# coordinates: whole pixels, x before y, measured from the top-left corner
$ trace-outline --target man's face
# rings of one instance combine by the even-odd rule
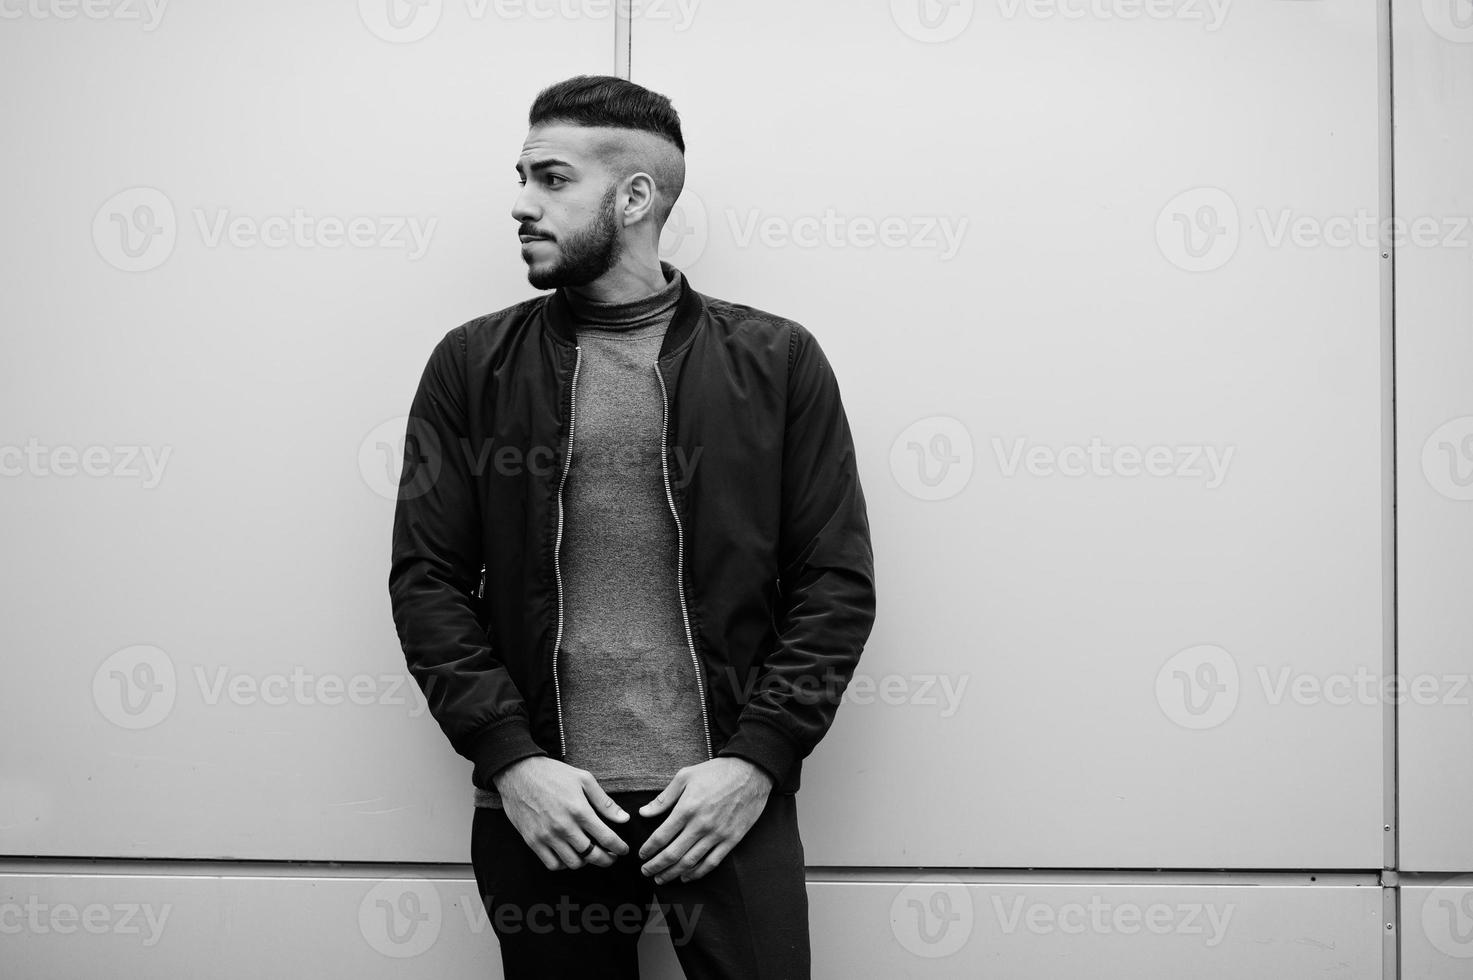
[[[528,283],[539,289],[586,285],[603,276],[619,259],[623,241],[615,214],[618,185],[591,154],[594,131],[587,127],[551,123],[531,128],[516,167],[522,187],[511,212],[518,225],[522,256],[528,267]]]

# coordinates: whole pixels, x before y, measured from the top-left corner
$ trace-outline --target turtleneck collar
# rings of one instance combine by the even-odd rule
[[[626,302],[601,302],[588,299],[571,290],[560,289],[574,318],[581,324],[596,325],[604,329],[626,327],[643,322],[675,305],[681,296],[682,276],[678,269],[661,259],[660,267],[665,279],[665,286],[639,299]]]

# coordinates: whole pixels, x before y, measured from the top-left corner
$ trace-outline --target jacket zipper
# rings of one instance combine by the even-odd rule
[[[560,685],[557,670],[557,660],[564,623],[564,607],[563,588],[560,570],[559,555],[564,523],[563,490],[571,463],[576,412],[576,385],[581,356],[581,344],[575,347],[575,362],[570,389],[570,410],[567,451],[557,491],[558,517],[554,555],[554,565],[557,591],[558,623],[552,658],[552,663],[557,723],[561,755],[565,758],[567,754],[560,694]]]
[[[673,497],[669,479],[666,446],[666,430],[668,422],[668,397],[663,377],[657,363],[653,368],[660,384],[662,395],[661,457],[663,479],[668,503],[677,527],[677,587],[687,641],[696,677],[698,696],[700,700],[702,722],[708,759],[713,757],[701,665],[696,654],[689,622],[683,586],[683,530]]]

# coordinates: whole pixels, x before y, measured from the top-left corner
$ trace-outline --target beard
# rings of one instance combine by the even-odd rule
[[[593,219],[585,226],[555,242],[556,256],[544,265],[532,265],[529,259],[528,281],[535,289],[583,286],[599,278],[613,266],[620,256],[622,246],[615,217],[615,201],[617,186],[611,185],[604,195]]]

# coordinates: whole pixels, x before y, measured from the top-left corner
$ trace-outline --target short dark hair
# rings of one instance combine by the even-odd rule
[[[529,126],[558,121],[587,126],[605,126],[638,130],[658,134],[673,143],[684,156],[685,150],[679,117],[669,98],[625,79],[606,75],[579,75],[549,86],[538,94],[529,112]]]

